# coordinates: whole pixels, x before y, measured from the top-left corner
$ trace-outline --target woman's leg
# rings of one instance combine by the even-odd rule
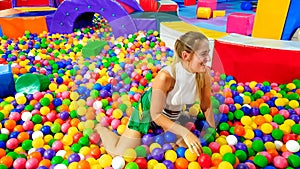
[[[127,126],[124,132],[121,136],[119,136],[107,128],[100,125],[100,124],[98,125],[97,125],[95,129],[99,134],[101,138],[102,142],[103,145],[105,149],[110,155],[114,157],[114,156],[123,155],[124,151],[129,148],[134,148],[141,144],[141,136],[140,132],[137,131],[129,128]]]

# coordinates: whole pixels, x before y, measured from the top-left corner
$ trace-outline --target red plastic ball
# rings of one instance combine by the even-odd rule
[[[205,168],[209,168],[211,166],[212,162],[212,161],[209,155],[205,154],[201,154],[198,158],[198,162],[201,167]]]
[[[147,169],[147,160],[145,158],[139,157],[134,160],[134,161],[139,167],[139,169]]]

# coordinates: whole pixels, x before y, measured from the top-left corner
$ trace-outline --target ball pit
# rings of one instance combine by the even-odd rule
[[[274,168],[296,168],[300,167],[299,151],[300,147],[300,110],[299,106],[300,80],[296,79],[292,82],[287,84],[279,84],[267,82],[260,83],[253,81],[245,83],[238,83],[233,76],[211,72],[214,80],[212,86],[213,95],[212,101],[216,119],[219,123],[217,133],[212,132],[207,123],[203,121],[204,116],[195,112],[195,106],[191,108],[189,112],[193,117],[193,121],[183,124],[199,137],[205,152],[198,157],[187,149],[183,147],[173,148],[172,144],[176,143],[176,137],[173,133],[156,130],[142,136],[142,145],[135,148],[126,150],[122,156],[111,157],[104,149],[99,134],[92,131],[97,123],[107,127],[119,135],[123,133],[128,121],[128,117],[131,107],[136,105],[142,93],[152,85],[152,80],[162,67],[171,63],[174,51],[170,50],[160,38],[158,32],[150,30],[146,32],[140,31],[127,37],[113,38],[107,22],[102,18],[98,19],[101,24],[76,30],[71,34],[52,34],[45,32],[38,35],[26,31],[24,35],[17,39],[9,39],[4,36],[0,37],[0,64],[10,64],[15,79],[27,73],[47,75],[50,79],[49,89],[29,94],[17,94],[4,98],[0,98],[0,118],[1,122],[0,147],[0,168],[16,168],[61,169],[120,168],[133,169],[138,168],[173,169],[221,168],[254,169],[259,167],[267,169]],[[86,58],[82,57],[81,49],[86,45],[89,39],[102,39],[108,42],[99,55]]]

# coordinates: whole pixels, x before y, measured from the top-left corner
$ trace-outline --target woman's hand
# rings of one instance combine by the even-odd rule
[[[202,147],[198,137],[193,134],[193,133],[189,131],[184,137],[183,135],[183,138],[186,144],[190,150],[192,152],[193,152],[197,154],[197,156],[200,156],[201,153],[203,153]]]

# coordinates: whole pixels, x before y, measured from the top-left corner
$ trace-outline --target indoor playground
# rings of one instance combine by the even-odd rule
[[[300,169],[300,164],[300,12],[300,0],[48,0],[0,0],[0,165],[0,169],[234,169]],[[174,59],[174,43],[178,37],[188,31],[199,31],[209,38],[211,60],[208,65],[211,69],[211,103],[216,123],[216,129],[210,127],[197,102],[184,108],[180,123],[197,136],[204,152],[198,156],[186,147],[176,146],[177,137],[174,133],[160,129],[149,129],[148,134],[142,134],[140,146],[126,149],[122,155],[112,156],[104,148],[100,136],[95,130],[95,125],[100,124],[118,135],[122,135],[129,121],[130,111],[133,107],[137,107],[142,94],[151,87],[154,78],[163,67],[171,64]]]

